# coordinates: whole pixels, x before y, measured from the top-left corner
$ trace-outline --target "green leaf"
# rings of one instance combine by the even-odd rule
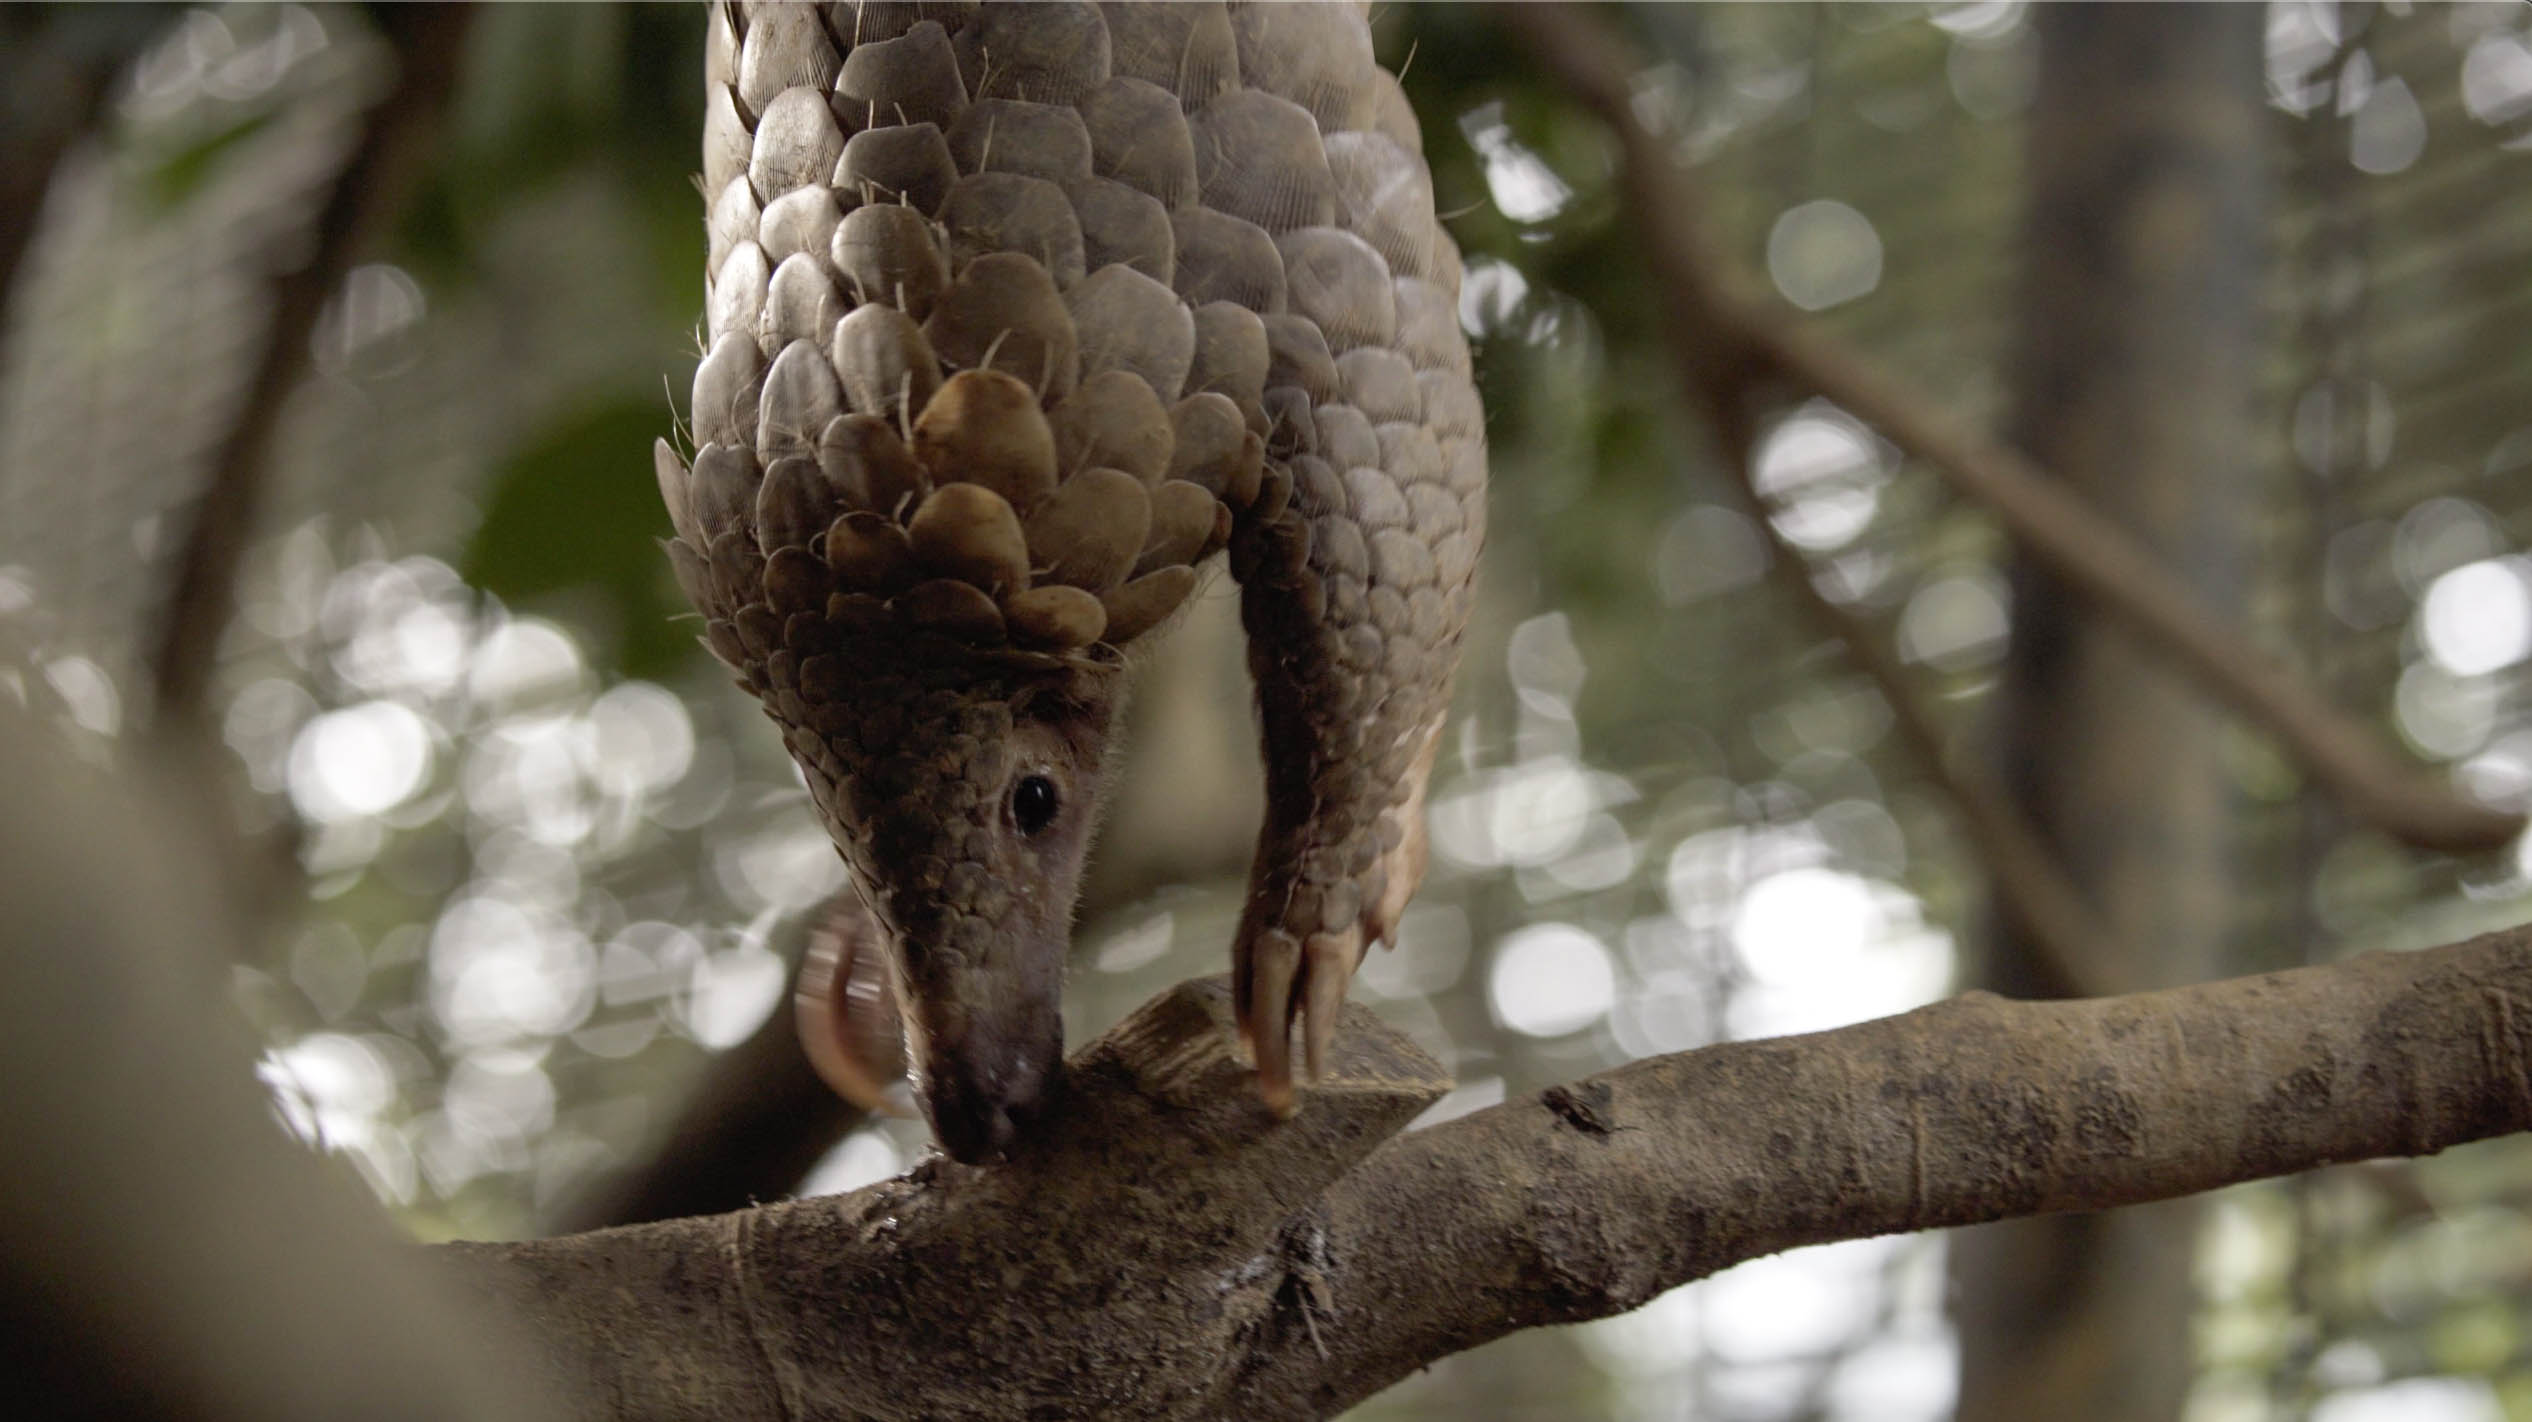
[[[463,556],[461,571],[470,582],[516,606],[541,606],[585,631],[596,654],[625,676],[672,677],[695,653],[696,624],[674,589],[659,542],[671,532],[652,474],[651,442],[669,426],[659,401],[626,399],[568,412],[528,439],[505,460],[491,484],[483,518]]]

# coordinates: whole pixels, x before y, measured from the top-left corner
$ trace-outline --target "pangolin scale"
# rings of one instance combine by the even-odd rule
[[[988,1160],[1018,1140],[1059,1072],[1061,968],[1126,669],[1225,548],[1240,589],[1267,776],[1267,808],[1234,951],[1239,1015],[1268,1101],[1289,1110],[1295,1024],[1312,1073],[1366,945],[1389,939],[1424,867],[1422,808],[1484,536],[1486,456],[1468,349],[1458,323],[1459,252],[1438,224],[1416,121],[1355,4],[715,4],[709,14],[703,168],[708,238],[706,353],[693,379],[690,462],[662,440],[656,470],[676,533],[667,551],[718,655],[777,722],[858,890],[886,932],[886,965],[927,1114],[953,1156]]]

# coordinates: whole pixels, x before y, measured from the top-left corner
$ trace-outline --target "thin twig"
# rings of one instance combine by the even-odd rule
[[[1739,291],[1747,285],[1724,264],[1699,225],[1700,195],[1662,141],[1635,118],[1630,77],[1640,67],[1604,26],[1560,6],[1509,5],[1499,11],[1617,135],[1626,153],[1624,176],[1672,324],[1692,330],[1698,379],[1775,380],[1832,401],[1935,469],[1960,494],[1993,511],[2029,552],[2175,663],[2205,692],[2271,735],[2357,818],[2414,847],[2447,852],[2480,852],[2504,846],[2524,829],[2524,817],[2467,800],[2396,760],[2373,734],[2321,698],[2283,666],[2194,602],[2130,533],[2096,514],[2026,457],[1939,414],[1937,404],[1823,332]]]
[[[1854,664],[1876,685],[1903,740],[1953,807],[2001,902],[2076,996],[2110,996],[2148,986],[2131,965],[2135,963],[2025,817],[1988,775],[1974,765],[1956,763],[1906,668],[1865,620],[1820,592],[1807,559],[1780,533],[1753,480],[1754,431],[1747,389],[1697,388],[1694,368],[1682,363],[1693,394],[1708,403],[1725,461],[1733,467],[1745,511],[1772,546],[1771,568],[1787,595],[1830,631]],[[1695,332],[1674,326],[1675,340],[1694,341]]]
[[[374,12],[394,47],[398,70],[388,91],[365,117],[359,138],[316,219],[309,258],[301,265],[273,276],[265,341],[234,421],[216,453],[171,587],[154,661],[157,721],[164,729],[200,719],[221,633],[231,620],[236,575],[261,509],[271,443],[284,403],[308,364],[310,335],[323,307],[349,270],[354,254],[394,210],[448,103],[471,10],[459,5],[389,6]]]
[[[1630,119],[1623,127],[1627,172],[1640,223],[1656,247],[1653,264],[1665,301],[1681,318],[1663,323],[1691,403],[1702,409],[1741,503],[1771,547],[1770,567],[1784,593],[1831,633],[1888,704],[1901,737],[1952,806],[1999,899],[2060,976],[2080,995],[2105,996],[2145,986],[2128,966],[2133,962],[2025,817],[1986,773],[1949,756],[1940,729],[1906,670],[1873,627],[1819,591],[1808,559],[1781,535],[1753,478],[1757,433],[1755,413],[1769,369],[1759,362],[1733,358],[1733,344],[1715,341],[1711,269],[1696,260],[1704,250],[1694,234],[1666,232],[1662,215],[1679,210],[1661,191],[1668,161]]]

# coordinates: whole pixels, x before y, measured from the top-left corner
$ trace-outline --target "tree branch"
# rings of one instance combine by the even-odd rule
[[[1726,1045],[1645,1061],[1380,1144],[1445,1084],[1437,1067],[1362,1008],[1349,1008],[1338,1071],[1287,1124],[1266,1117],[1231,1050],[1227,993],[1216,979],[1168,993],[1075,1060],[1073,1095],[1041,1156],[985,1171],[938,1161],[856,1194],[527,1244],[451,1246],[447,1262],[535,1322],[558,1377],[595,1382],[607,1418],[900,1417],[1325,1417],[1435,1359],[1521,1328],[1604,1317],[1739,1261],[1802,1244],[2156,1200],[2351,1159],[2423,1153],[2532,1126],[2532,928],[2445,947],[2116,999],[2016,1004],[1981,993],[1835,1032]]]
[[[2451,853],[2500,848],[2524,829],[2525,818],[2467,800],[2394,759],[2375,736],[2322,699],[2283,666],[2193,602],[2129,533],[2095,513],[2022,455],[1937,413],[1939,406],[1817,328],[1740,292],[1747,280],[1729,272],[1699,224],[1702,199],[1663,141],[1635,119],[1632,80],[1639,67],[1606,28],[1564,6],[1506,5],[1498,13],[1620,139],[1625,183],[1673,329],[1697,332],[1696,362],[1708,379],[1775,381],[1829,399],[1941,473],[1957,492],[1991,510],[2029,552],[2178,665],[2205,692],[2268,733],[2357,817],[2410,845]]]
[[[114,81],[167,20],[167,7],[137,5],[106,7],[9,7],[0,13],[0,316],[5,316],[17,272],[38,225],[54,172],[67,150],[92,128]]]
[[[1669,323],[1665,329],[1691,400],[1703,406],[1745,512],[1771,546],[1770,567],[1787,596],[1827,629],[1880,692],[1905,743],[1952,805],[1998,897],[2076,996],[2101,996],[2143,987],[2134,963],[2038,834],[1990,776],[1973,765],[1955,764],[1909,673],[1865,619],[1821,593],[1808,560],[1779,530],[1755,481],[1755,399],[1746,368],[1713,367],[1699,359],[1700,329]]]
[[[1239,1363],[1286,1337],[1308,1337],[1308,1290],[1292,1280],[1317,1255],[1306,1219],[1314,1198],[1448,1088],[1447,1074],[1419,1049],[1356,1006],[1330,1072],[1298,1117],[1279,1123],[1257,1097],[1249,1064],[1237,1057],[1228,981],[1217,977],[1166,992],[1073,1059],[1060,1118],[1020,1160],[974,1169],[935,1156],[909,1175],[848,1195],[521,1244],[446,1246],[444,1257],[545,1334],[553,1373],[603,1399],[591,1418],[1242,1416]]]
[[[272,440],[284,404],[308,364],[310,335],[326,302],[341,283],[362,244],[395,208],[451,94],[472,10],[463,5],[388,6],[372,13],[393,43],[398,68],[389,90],[366,116],[358,139],[317,217],[309,256],[300,266],[274,274],[263,346],[233,422],[216,453],[174,576],[153,661],[157,723],[170,728],[200,719],[221,635],[232,617],[235,577],[260,511]]]
[[[1332,1191],[1328,1203],[1333,1309],[1346,1322],[1328,1360],[1280,1356],[1290,1387],[1259,1386],[1258,1398],[1358,1378],[1351,1400],[1442,1355],[1522,1328],[1608,1316],[1732,1264],[1803,1244],[2147,1202],[2374,1156],[2419,1155],[2532,1126],[2532,930],[2516,929],[2457,945],[2112,999],[2016,1003],[1981,993],[1835,1032],[1722,1046],[1639,1063],[1404,1138]],[[1413,1218],[1450,1221],[1448,1230],[1399,1230],[1399,1200],[1413,1199]],[[1415,1279],[1429,1296],[1406,1317],[1391,1302]]]

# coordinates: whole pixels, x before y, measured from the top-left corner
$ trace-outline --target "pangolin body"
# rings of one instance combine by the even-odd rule
[[[857,887],[889,935],[888,968],[927,1113],[948,1151],[970,1161],[1002,1153],[1053,1082],[1061,1057],[1059,998],[1070,916],[1129,654],[1195,591],[1201,566],[1225,546],[1241,591],[1267,773],[1268,805],[1234,953],[1239,1012],[1269,1101],[1290,1106],[1291,1026],[1301,1023],[1312,1070],[1363,949],[1390,936],[1423,868],[1422,796],[1449,693],[1485,519],[1483,422],[1457,317],[1459,254],[1438,223],[1415,120],[1355,4],[866,4],[713,6],[702,166],[709,238],[707,351],[693,382],[691,464],[661,442],[657,474],[676,529],[669,556],[719,655],[778,723]]]

